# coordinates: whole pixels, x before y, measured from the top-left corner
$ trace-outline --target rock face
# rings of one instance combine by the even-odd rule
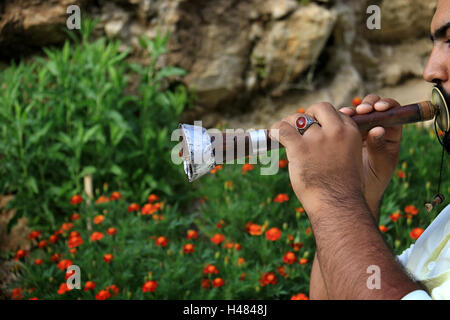
[[[60,43],[66,36],[64,29],[67,17],[66,8],[72,4],[78,4],[82,10],[82,17],[89,15],[99,19],[95,34],[119,38],[128,46],[138,49],[138,36],[154,37],[158,31],[169,31],[171,35],[168,54],[162,62],[184,68],[188,73],[182,80],[189,87],[195,90],[198,100],[195,108],[187,113],[187,118],[209,119],[205,125],[212,125],[225,113],[239,113],[247,111],[261,98],[276,99],[288,95],[310,96],[310,92],[317,92],[335,105],[349,103],[353,95],[362,95],[386,86],[393,86],[412,78],[420,78],[431,48],[426,38],[437,1],[397,0],[377,0],[381,10],[381,30],[367,30],[366,21],[370,15],[365,12],[374,1],[366,0],[244,0],[96,0],[5,0],[0,3],[0,58],[16,57],[46,45]]]

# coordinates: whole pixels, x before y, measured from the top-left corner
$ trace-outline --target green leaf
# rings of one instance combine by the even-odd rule
[[[86,168],[85,166],[79,175],[79,177],[83,177],[88,175],[92,175],[96,173],[97,172],[97,168],[93,166],[86,166]]]

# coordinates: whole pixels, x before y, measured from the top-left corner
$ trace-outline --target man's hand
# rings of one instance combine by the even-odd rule
[[[346,114],[338,111],[329,103],[319,103],[309,107],[307,113],[318,121],[320,125],[314,124],[306,130],[303,136],[297,130],[295,124],[296,120],[300,114],[293,114],[273,126],[270,131],[270,136],[285,146],[289,163],[289,174],[294,191],[307,212],[324,212],[318,209],[325,205],[338,203],[351,209],[355,203],[365,202],[364,198],[362,150],[362,138],[356,123]]]
[[[367,202],[376,219],[378,219],[378,210],[379,203],[393,175],[398,162],[399,151],[402,133],[402,125],[388,128],[378,127],[372,128],[369,132],[363,135],[363,159],[364,181],[365,188],[364,193]],[[350,116],[370,113],[374,111],[378,111],[382,112],[392,108],[400,107],[399,103],[392,99],[383,99],[376,95],[371,94],[365,97],[361,104],[355,108],[344,107],[338,110]]]

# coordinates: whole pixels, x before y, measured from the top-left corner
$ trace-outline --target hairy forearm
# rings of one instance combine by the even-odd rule
[[[315,295],[325,291],[330,299],[399,299],[413,290],[422,289],[420,285],[411,280],[396,261],[394,256],[387,246],[378,230],[377,224],[366,203],[362,200],[354,203],[348,207],[327,205],[321,208],[321,212],[314,212],[309,216],[316,240],[317,254],[320,265],[319,269],[323,278],[323,288],[317,287],[309,294]],[[369,266],[377,266],[380,271],[380,289],[369,289],[366,282],[372,274],[367,271]],[[311,285],[320,283],[321,278],[317,277]]]

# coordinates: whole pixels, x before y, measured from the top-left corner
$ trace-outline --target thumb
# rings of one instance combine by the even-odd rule
[[[385,158],[386,141],[385,140],[385,129],[382,127],[376,127],[372,129],[368,132],[368,133],[366,141],[367,145],[367,149],[369,153],[371,158],[377,162],[376,160],[379,158]]]

